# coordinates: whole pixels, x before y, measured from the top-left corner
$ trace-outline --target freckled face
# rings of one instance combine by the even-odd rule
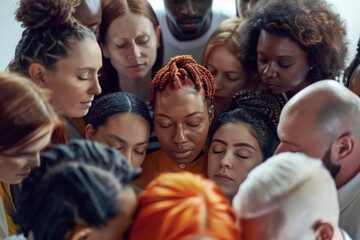
[[[156,94],[154,106],[154,128],[162,149],[173,161],[180,164],[192,162],[204,148],[209,128],[209,115],[202,91],[198,92],[191,88],[185,88],[180,90],[165,90]]]
[[[235,196],[238,191],[240,185],[245,179],[250,171],[262,162],[263,158],[258,141],[252,134],[249,126],[240,122],[235,123],[228,123],[221,126],[215,133],[211,141],[210,149],[208,155],[208,176],[218,184],[226,196],[231,199]]]
[[[266,31],[262,30],[259,37],[257,49],[258,54],[257,58],[258,72],[265,86],[275,93],[288,93],[292,96],[305,87],[310,84],[307,80],[307,75],[310,69],[307,53],[301,49],[297,43],[287,37],[273,34]]]

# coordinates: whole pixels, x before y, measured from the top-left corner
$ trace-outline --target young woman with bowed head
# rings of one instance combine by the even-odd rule
[[[95,95],[100,94],[101,90],[98,80],[98,72],[102,65],[101,50],[97,42],[94,34],[91,30],[77,22],[72,15],[74,8],[79,2],[71,0],[21,0],[19,7],[16,12],[16,19],[22,22],[25,29],[19,42],[16,48],[15,57],[8,67],[10,71],[19,73],[30,78],[34,83],[43,88],[51,89],[51,102],[60,116],[71,117],[82,117],[86,115],[91,105]],[[53,143],[66,142],[66,136],[63,131],[57,138],[53,138]]]
[[[151,84],[151,91],[150,100],[153,105],[154,111],[154,129],[159,142],[161,146],[161,149],[146,156],[145,160],[141,166],[143,170],[141,177],[134,182],[138,187],[143,188],[161,172],[175,172],[183,170],[206,175],[206,154],[204,150],[206,139],[213,115],[212,101],[214,94],[214,81],[210,72],[204,67],[196,62],[191,56],[185,55],[173,58],[158,71]]]
[[[257,70],[263,84],[275,94],[283,93],[288,100],[302,89],[311,84],[317,81],[325,79],[335,79],[340,73],[344,66],[345,56],[347,51],[346,44],[346,29],[338,14],[334,13],[329,4],[322,0],[291,0],[287,1],[277,0],[269,0],[267,1],[260,1],[252,8],[244,22],[239,33],[239,54],[245,56],[246,62],[245,68],[249,70]]]
[[[255,90],[259,82],[255,76],[256,72],[252,73],[248,72],[244,67],[244,59],[237,55],[238,47],[238,41],[237,30],[242,21],[239,17],[233,17],[221,22],[209,39],[205,47],[202,65],[209,69],[214,78],[215,86],[215,93],[213,102],[215,115],[217,119],[222,113],[226,111],[231,100],[237,91],[244,89],[248,89]]]
[[[67,145],[58,145],[41,156],[42,165],[31,173],[29,178],[24,181],[22,191],[19,198],[19,209],[15,218],[15,223],[20,227],[20,231],[31,240],[80,240],[84,239],[103,240],[122,240],[133,220],[133,216],[137,207],[137,200],[136,195],[131,185],[131,180],[138,175],[139,171],[134,171],[131,167],[115,149],[98,143],[85,140],[73,140]]]
[[[285,104],[282,97],[268,92],[263,92],[241,91],[234,98],[231,104],[230,111],[223,113],[213,126],[209,135],[210,145],[208,156],[208,176],[218,184],[227,198],[231,201],[236,194],[240,185],[245,179],[250,171],[265,160],[273,155],[279,143],[279,141],[276,130],[281,110]]]
[[[147,147],[149,143],[149,137],[153,127],[153,123],[147,105],[139,98],[133,94],[125,92],[118,92],[105,95],[96,100],[94,104],[90,109],[87,119],[87,125],[85,129],[86,138],[95,141],[111,146],[117,149],[133,167],[134,169],[139,168],[145,157]]]
[[[16,228],[13,223],[12,218],[15,213],[15,207],[19,188],[17,184],[21,183],[30,173],[33,168],[40,165],[39,153],[49,143],[52,132],[59,122],[58,117],[49,102],[49,92],[36,86],[33,82],[26,78],[13,73],[0,72],[0,77],[0,183],[0,239],[15,234]]]
[[[161,33],[161,29],[153,9],[147,0],[105,0],[103,6],[103,11],[102,22],[100,26],[100,42],[103,50],[104,66],[102,73],[101,83],[105,93],[119,91],[130,92],[136,95],[145,102],[149,102],[150,83],[154,75],[162,67],[163,50]]]
[[[240,232],[235,222],[236,217],[228,201],[223,195],[220,189],[212,180],[205,178],[201,175],[183,171],[175,173],[163,173],[150,183],[146,189],[139,196],[139,203],[138,212],[131,229],[130,240],[140,240],[144,239],[153,240],[177,240],[181,239],[186,240],[198,239],[237,240],[241,239]]]

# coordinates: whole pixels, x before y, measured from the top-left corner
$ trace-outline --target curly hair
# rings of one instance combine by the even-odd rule
[[[224,240],[236,240],[240,239],[240,233],[235,223],[235,215],[228,201],[223,195],[219,187],[212,180],[204,178],[203,176],[184,171],[176,173],[163,173],[150,183],[146,189],[139,196],[139,211],[131,230],[130,240],[145,239],[153,240],[158,239],[170,240],[183,239],[189,239],[197,234],[206,236],[213,239]]]
[[[26,236],[32,231],[35,239],[42,240],[46,239],[63,240],[67,232],[74,228],[76,224],[84,224],[91,227],[102,227],[115,217],[118,211],[122,209],[121,202],[125,188],[130,187],[131,181],[139,175],[139,170],[133,171],[131,166],[119,154],[115,148],[106,147],[98,143],[84,140],[74,140],[67,145],[58,145],[41,156],[42,163],[40,167],[33,170],[28,178],[24,180],[19,200],[19,209],[15,217],[15,222]]]
[[[70,55],[74,42],[89,39],[96,41],[95,36],[91,30],[79,23],[72,15],[75,11],[75,7],[80,4],[80,0],[21,0],[19,7],[16,12],[16,19],[21,22],[25,29],[22,34],[22,37],[17,45],[14,58],[7,68],[12,72],[16,72],[29,77],[28,69],[32,63],[38,63],[42,65],[47,69],[52,70],[56,69],[56,65],[59,60],[67,57]]]
[[[253,71],[257,70],[257,47],[259,36],[262,29],[273,34],[285,36],[296,42],[303,51],[307,52],[310,65],[312,69],[309,73],[307,80],[311,83],[324,79],[333,79],[340,74],[344,66],[345,56],[347,52],[346,41],[346,29],[345,25],[338,14],[334,13],[329,5],[323,0],[290,0],[286,1],[278,0],[271,0],[267,1],[259,1],[250,12],[239,33],[239,47],[238,54],[245,56],[246,61],[246,68]]]
[[[150,90],[150,102],[153,103],[156,94],[159,90],[161,92],[167,88],[176,89],[180,89],[186,86],[194,86],[197,91],[203,90],[204,92],[205,99],[208,105],[211,105],[214,95],[215,88],[214,87],[214,80],[212,75],[209,70],[204,67],[196,62],[191,56],[187,55],[181,55],[173,58],[160,69],[155,76],[151,83]]]
[[[360,37],[357,44],[357,53],[350,65],[345,69],[343,80],[345,84],[346,87],[349,87],[350,83],[350,80],[352,75],[354,71],[360,63]]]

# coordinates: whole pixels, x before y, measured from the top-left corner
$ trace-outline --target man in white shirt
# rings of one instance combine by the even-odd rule
[[[287,102],[281,114],[278,129],[278,134],[281,142],[275,154],[288,151],[304,153],[311,157],[322,159],[325,167],[329,170],[335,181],[338,192],[338,196],[340,207],[340,216],[339,225],[343,229],[354,239],[360,239],[360,101],[359,97],[340,84],[333,80],[324,80],[310,85],[298,93]]]

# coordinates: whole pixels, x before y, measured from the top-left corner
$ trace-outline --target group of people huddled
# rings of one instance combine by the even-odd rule
[[[349,66],[345,65],[347,50],[346,28],[343,20],[325,0],[236,0],[237,16],[228,16],[212,7],[212,0],[164,0],[164,8],[154,11],[148,0],[20,0],[15,16],[25,29],[6,72],[0,72],[0,239],[57,240],[116,240],[120,239],[187,240],[203,239],[224,240],[308,240],[360,240],[360,98],[360,38],[356,56]]]

